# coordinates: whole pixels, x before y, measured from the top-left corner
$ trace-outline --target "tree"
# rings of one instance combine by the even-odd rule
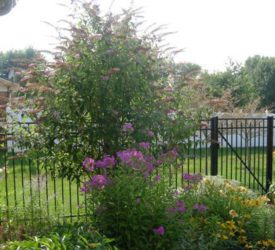
[[[229,61],[229,64],[225,71],[216,73],[210,74],[206,72],[203,76],[203,79],[206,85],[210,86],[210,91],[214,97],[222,97],[225,93],[229,93],[232,98],[233,106],[236,107],[243,107],[248,104],[254,100],[256,96],[256,92],[252,83],[247,77],[247,73],[245,69],[242,65],[232,61]]]
[[[261,107],[272,107],[274,111],[275,95],[275,58],[271,57],[265,57],[257,55],[253,57],[248,58],[245,63],[245,71],[247,75],[248,79],[253,85],[258,96],[260,97],[261,103],[260,102]]]
[[[19,82],[25,70],[33,63],[41,56],[37,51],[32,48],[26,48],[28,49],[20,50],[12,50],[5,52],[0,52],[0,77],[14,82]]]
[[[163,38],[156,30],[141,34],[138,31],[138,26],[137,10],[125,10],[122,14],[101,16],[98,5],[83,3],[78,11],[74,13],[74,22],[68,22],[66,31],[69,35],[60,34],[61,40],[53,63],[38,63],[28,71],[26,89],[27,98],[26,102],[28,115],[32,115],[33,120],[40,123],[31,134],[32,146],[43,151],[45,155],[52,157],[58,162],[56,166],[62,174],[71,177],[79,176],[82,170],[79,165],[83,158],[88,155],[99,158],[106,154],[111,155],[120,150],[131,146],[131,138],[138,142],[150,140],[155,143],[155,147],[161,146],[157,142],[162,142],[163,149],[170,149],[182,146],[184,141],[196,127],[201,112],[189,107],[189,101],[192,97],[192,91],[187,88],[184,82],[175,84],[173,80],[174,64],[160,48],[159,43]],[[122,126],[126,124],[133,127],[130,138]]]

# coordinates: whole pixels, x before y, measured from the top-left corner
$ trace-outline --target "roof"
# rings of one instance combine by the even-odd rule
[[[6,87],[7,89],[14,90],[18,90],[20,86],[18,85],[20,84],[14,83],[12,82],[2,78],[0,78],[0,86]]]

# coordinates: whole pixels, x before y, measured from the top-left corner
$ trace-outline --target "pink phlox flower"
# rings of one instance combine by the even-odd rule
[[[201,174],[200,173],[198,174],[193,174],[193,175],[188,173],[184,173],[182,176],[183,180],[184,180],[196,183],[200,182],[203,178]]]
[[[114,156],[105,155],[103,159],[102,160],[98,160],[96,163],[96,167],[99,168],[110,168],[115,166],[116,162],[115,158],[114,157]]]
[[[126,150],[117,152],[117,155],[120,159],[122,163],[130,167],[135,168],[140,168],[140,165],[144,164],[144,157],[141,151],[139,151],[135,149],[128,149]]]
[[[134,130],[132,123],[125,123],[122,128],[122,131],[125,132],[133,132]]]
[[[140,141],[139,146],[144,149],[149,149],[150,147],[150,143],[148,142],[141,142]]]
[[[177,212],[182,213],[186,212],[186,210],[187,210],[184,202],[179,200],[176,202],[176,203],[175,207],[168,208],[168,212],[173,213]]]
[[[91,178],[90,183],[92,188],[98,189],[102,189],[106,186],[110,184],[110,181],[106,176],[102,175],[95,175]]]
[[[185,203],[182,201],[177,201],[176,204],[176,209],[178,212],[182,212],[180,213],[186,212],[186,210]]]
[[[171,207],[167,209],[168,212],[172,214],[176,213],[176,208],[175,207]]]
[[[81,192],[86,193],[88,192],[90,188],[89,187],[89,182],[84,182],[82,187],[80,189]]]
[[[147,134],[147,136],[151,137],[155,137],[153,136],[155,135],[153,131],[148,131]]]
[[[195,204],[193,207],[194,210],[196,210],[201,213],[205,212],[208,208],[206,205],[202,204]]]
[[[175,148],[167,152],[160,155],[159,160],[162,163],[168,162],[176,160],[179,154],[178,153],[176,149]]]
[[[154,233],[155,233],[162,236],[165,234],[165,230],[164,226],[160,226],[158,227],[153,229]]]
[[[82,164],[85,170],[90,171],[88,172],[93,172],[94,170],[95,164],[95,160],[89,157],[86,157],[83,162]]]
[[[148,130],[144,133],[149,137],[154,137],[154,132],[150,130]]]
[[[109,80],[109,76],[103,76],[100,78],[104,81],[108,81]]]
[[[158,182],[161,180],[161,176],[160,175],[156,175],[155,177],[155,181]]]

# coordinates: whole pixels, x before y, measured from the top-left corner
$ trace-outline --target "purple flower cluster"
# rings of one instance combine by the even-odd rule
[[[160,162],[164,163],[166,162],[170,162],[176,160],[179,154],[178,153],[176,149],[175,148],[165,153],[160,155]]]
[[[89,157],[86,157],[83,162],[82,164],[85,170],[90,171],[88,172],[93,172],[95,167],[95,160]]]
[[[123,164],[136,170],[140,170],[142,171],[145,178],[147,178],[154,170],[157,163],[156,159],[151,155],[142,155],[144,154],[140,151],[135,149],[135,148],[133,149],[129,149],[122,151],[117,152],[117,155],[120,160]]]
[[[150,147],[150,143],[148,142],[141,142],[140,141],[139,146],[144,149],[149,149]]]
[[[85,170],[89,172],[93,172],[95,169],[96,168],[110,168],[115,166],[116,162],[114,156],[105,155],[102,160],[95,161],[95,160],[89,157],[86,157],[82,164]]]
[[[90,190],[90,187],[89,182],[84,182],[83,185],[80,190],[81,192],[86,193]]]
[[[132,123],[125,123],[122,128],[122,131],[125,132],[133,132],[134,130]]]
[[[158,182],[161,180],[161,176],[159,174],[155,176],[155,181]]]
[[[106,176],[102,175],[94,175],[91,179],[90,183],[92,188],[98,189],[102,189],[109,184],[110,184],[110,181]]]
[[[193,209],[200,213],[201,213],[205,212],[208,208],[206,205],[202,204],[195,204],[193,207]]]
[[[160,226],[158,227],[153,229],[153,232],[159,235],[163,236],[165,234],[165,230],[164,226]]]
[[[196,183],[200,182],[203,178],[201,174],[200,173],[198,174],[193,174],[193,175],[188,173],[184,173],[182,176],[183,180],[188,181],[195,183]]]
[[[111,168],[115,166],[116,162],[115,158],[114,157],[114,156],[105,155],[103,159],[101,160],[99,160],[97,161],[95,166],[98,168]]]
[[[140,168],[140,165],[144,163],[144,157],[142,152],[135,149],[128,149],[126,150],[117,152],[117,156],[118,156],[122,163],[128,166],[133,168],[138,169]]]
[[[95,175],[90,179],[92,180],[84,182],[82,187],[81,187],[80,191],[86,193],[90,191],[92,189],[102,189],[106,186],[110,184],[110,179],[104,175]]]
[[[151,138],[155,136],[154,132],[152,130],[146,129],[148,130],[144,130],[143,133],[149,137]]]
[[[186,210],[187,210],[184,202],[179,200],[176,202],[176,206],[174,207],[169,208],[168,211],[168,212],[173,213],[179,212],[182,213],[186,212]]]

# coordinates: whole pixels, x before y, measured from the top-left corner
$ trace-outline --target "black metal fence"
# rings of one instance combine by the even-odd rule
[[[159,169],[165,174],[169,180],[169,184],[178,187],[182,184],[182,174],[187,173],[201,173],[204,175],[220,175],[227,179],[235,180],[248,187],[261,193],[266,192],[275,175],[272,158],[273,150],[274,134],[273,117],[263,118],[232,118],[228,119],[215,117],[210,120],[202,122],[201,126],[196,133],[186,140],[186,149],[181,152],[178,160],[172,165],[165,169]],[[41,164],[39,156],[30,158],[23,154],[24,149],[17,146],[14,142],[14,131],[19,127],[13,126],[13,129],[5,129],[0,132],[0,203],[1,201],[0,219],[6,217],[15,210],[20,208],[29,209],[35,214],[37,208],[42,208],[47,215],[57,215],[63,218],[78,218],[87,214],[85,203],[86,199],[85,194],[80,192],[80,184],[75,181],[71,181],[64,178],[60,178],[53,172],[48,169],[55,169],[55,166],[48,166],[46,161]],[[5,215],[1,215],[1,211],[5,211]],[[24,211],[22,217],[24,220]]]

